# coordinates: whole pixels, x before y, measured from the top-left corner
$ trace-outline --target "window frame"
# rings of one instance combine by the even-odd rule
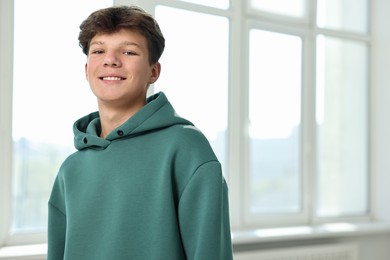
[[[370,33],[364,34],[319,28],[316,23],[316,1],[306,1],[306,10],[302,19],[263,12],[251,8],[249,1],[230,1],[231,7],[225,11],[213,8],[175,0],[152,0],[145,3],[139,2],[140,6],[153,14],[155,5],[162,5],[194,11],[223,16],[230,20],[230,43],[229,72],[228,119],[227,152],[228,164],[226,168],[230,192],[232,229],[241,229],[251,227],[261,228],[268,227],[318,224],[337,221],[369,221],[373,218],[370,212],[363,216],[320,218],[315,216],[313,210],[315,203],[315,191],[316,153],[315,104],[316,66],[316,39],[319,34],[358,41],[371,42]],[[248,118],[249,112],[247,106],[241,104],[248,104],[249,98],[249,82],[248,67],[249,55],[248,51],[249,41],[249,33],[250,29],[257,29],[294,35],[302,38],[302,101],[301,122],[302,126],[301,139],[301,161],[303,189],[303,213],[283,216],[271,215],[267,217],[258,215],[252,215],[248,213],[248,202],[249,164],[249,151]],[[372,19],[368,10],[368,20]],[[370,136],[366,136],[369,143]],[[370,64],[368,68],[370,74]]]
[[[6,243],[9,237],[9,229],[11,221],[11,196],[12,178],[11,174],[12,170],[12,130],[10,126],[12,125],[12,116],[10,112],[12,109],[12,75],[13,46],[13,1],[9,0],[0,1],[0,67],[0,147],[2,147],[0,154],[0,183],[3,184],[0,190],[0,203],[2,211],[0,215],[0,246]]]
[[[243,215],[242,222],[244,226],[255,226],[263,228],[281,225],[286,226],[301,225],[309,220],[310,214],[309,209],[310,203],[305,195],[309,189],[309,180],[310,176],[305,169],[305,150],[302,144],[308,141],[304,137],[306,133],[304,126],[310,124],[306,124],[304,118],[305,111],[312,110],[308,107],[306,99],[304,98],[306,89],[311,89],[305,84],[307,75],[311,75],[313,67],[307,66],[304,61],[310,56],[306,50],[308,46],[312,44],[310,41],[310,35],[305,34],[305,29],[292,26],[287,22],[286,24],[277,24],[266,21],[261,21],[250,19],[246,22],[245,31],[245,37],[244,74],[246,79],[245,86],[247,95],[245,104],[249,104],[249,44],[250,32],[252,29],[278,33],[299,37],[302,41],[301,95],[301,115],[300,152],[300,178],[302,185],[302,212],[283,214],[269,214],[265,215],[257,214],[252,214],[249,212],[250,204],[250,157],[250,136],[243,134],[245,137],[244,146],[245,162],[242,166],[242,172],[245,172],[244,181],[244,193],[242,198],[244,205],[242,209]],[[246,119],[245,126],[249,126],[249,107],[245,105],[245,110],[242,116]]]
[[[371,130],[370,132],[371,124],[371,108],[372,104],[371,101],[372,75],[372,67],[373,61],[371,53],[373,51],[372,25],[371,21],[373,20],[372,13],[372,9],[373,1],[368,0],[367,20],[368,22],[367,27],[368,29],[366,33],[359,33],[348,31],[324,28],[321,28],[316,25],[317,20],[316,13],[316,6],[314,6],[313,21],[314,26],[313,31],[313,43],[316,47],[317,37],[320,35],[327,37],[333,37],[338,39],[359,42],[367,46],[367,74],[366,91],[367,95],[366,100],[366,124],[367,132],[366,145],[367,149],[366,153],[367,165],[366,171],[367,177],[367,181],[366,185],[367,189],[367,210],[366,214],[352,216],[330,217],[316,217],[313,208],[313,216],[312,223],[315,225],[336,222],[369,223],[375,221],[375,218],[372,205],[372,181],[374,176],[371,170],[371,156],[370,156],[372,148],[371,144],[372,140]],[[315,93],[316,82],[313,83],[313,90]],[[316,141],[314,138],[313,143],[316,151]],[[313,176],[313,187],[316,183],[315,180],[315,176]],[[313,122],[316,122],[315,114],[314,112]],[[314,56],[316,56],[316,49],[314,49]],[[313,111],[315,111],[315,102],[314,103]],[[315,61],[313,68],[317,66]],[[314,171],[316,168],[316,163],[314,166]],[[317,74],[314,70],[313,75]],[[315,94],[312,98],[315,100]]]
[[[370,183],[370,156],[367,157],[367,161],[368,167],[366,171],[368,175],[367,191],[368,209],[367,214],[356,216],[328,217],[319,217],[315,216],[314,208],[316,197],[315,187],[316,183],[316,122],[315,116],[316,98],[316,45],[318,35],[331,36],[336,38],[355,41],[363,43],[368,46],[368,53],[371,54],[371,45],[372,39],[370,35],[370,29],[366,34],[322,28],[318,27],[316,23],[317,17],[317,10],[316,1],[307,1],[305,16],[301,19],[285,17],[251,9],[250,5],[248,0],[247,9],[247,13],[243,18],[246,22],[246,26],[243,30],[246,34],[244,37],[245,46],[244,63],[246,67],[244,73],[245,76],[248,80],[249,76],[248,60],[249,58],[249,30],[256,29],[298,36],[302,38],[302,101],[301,122],[302,126],[301,139],[301,159],[303,196],[302,200],[303,210],[302,214],[289,214],[284,217],[281,215],[273,215],[265,216],[249,214],[248,211],[249,205],[242,207],[240,211],[244,212],[240,227],[253,226],[264,228],[270,228],[280,226],[303,225],[321,224],[338,221],[361,222],[373,221],[370,203],[371,194]],[[244,151],[246,162],[241,171],[245,173],[244,178],[246,182],[244,190],[249,191],[249,174],[249,137],[246,135],[243,142],[245,146]],[[368,74],[367,92],[370,93],[371,56],[368,56]],[[368,116],[367,121],[369,122],[370,109],[369,94],[366,98],[367,102],[366,112]],[[244,203],[248,204],[249,194],[246,193],[242,196]],[[368,148],[367,155],[370,153],[370,131],[367,135]],[[243,83],[246,89],[245,94],[248,95],[249,82],[247,80]],[[245,110],[242,115],[245,118],[249,118],[248,110]],[[369,22],[371,19],[371,13],[369,9],[367,12]],[[245,103],[248,103],[249,98],[245,98]],[[249,122],[245,122],[246,127]]]

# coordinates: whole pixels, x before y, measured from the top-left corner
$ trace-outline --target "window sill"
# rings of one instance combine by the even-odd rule
[[[252,230],[233,230],[232,235],[232,240],[234,245],[258,243],[261,242],[279,242],[297,240],[315,239],[335,237],[342,237],[372,235],[384,233],[390,233],[390,223],[384,222],[375,222],[373,223],[361,223],[357,224],[347,223],[340,223],[324,224],[316,226],[302,226],[279,228],[260,229]]]
[[[30,245],[12,246],[0,248],[0,259],[3,260],[41,260],[46,259],[47,245],[48,244],[33,244],[35,245]]]
[[[390,223],[372,223],[362,224],[340,223],[336,223],[332,224],[326,224],[315,226],[304,226],[280,228],[275,228],[251,230],[233,230],[232,235],[233,245],[248,244],[262,242],[278,242],[296,240],[336,237],[342,237],[372,235],[386,233],[390,233]],[[0,260],[37,260],[46,259],[47,244],[37,244],[35,245],[12,246],[0,248]]]

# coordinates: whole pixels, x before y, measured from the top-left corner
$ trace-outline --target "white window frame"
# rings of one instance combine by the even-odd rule
[[[243,142],[244,147],[244,163],[241,165],[242,171],[246,173],[243,178],[245,182],[244,187],[246,187],[243,196],[243,204],[241,220],[241,226],[246,226],[269,227],[281,225],[301,225],[306,222],[310,217],[308,196],[303,195],[302,208],[301,212],[285,214],[267,214],[267,216],[249,213],[250,203],[250,181],[249,170],[250,151],[249,136],[246,136]],[[310,36],[306,34],[304,29],[291,26],[284,24],[277,25],[264,21],[260,21],[249,19],[246,22],[244,31],[246,34],[244,40],[245,44],[244,65],[245,63],[243,74],[245,78],[246,93],[245,104],[249,103],[249,52],[249,35],[251,29],[261,30],[279,33],[299,37],[302,41],[302,86],[301,87],[303,95],[308,87],[304,84],[308,78],[312,78],[314,66],[308,66],[304,61],[311,57],[308,50],[312,44]],[[303,135],[308,132],[302,127],[310,125],[305,123],[304,113],[314,109],[305,109],[307,104],[301,104],[301,120],[302,128],[300,136],[300,142],[301,146],[299,159],[305,157],[303,146],[303,142],[307,142],[307,138],[303,138]],[[300,178],[302,182],[302,193],[306,193],[309,188],[309,180],[310,176],[305,168],[305,164],[301,162],[301,173]],[[248,120],[249,118],[249,108],[247,105],[243,107],[243,117]],[[301,102],[305,102],[307,98],[302,98]],[[249,121],[245,121],[245,125],[249,126]],[[311,103],[309,108],[315,104]]]
[[[1,210],[0,217],[0,247],[6,242],[9,236],[8,232],[11,221],[11,197],[12,177],[10,173],[12,172],[12,159],[11,155],[12,147],[12,130],[10,126],[12,125],[11,111],[12,107],[12,84],[13,36],[13,1],[8,0],[0,1],[0,84],[0,166],[0,206]]]
[[[303,19],[285,17],[251,9],[249,0],[230,0],[231,8],[227,10],[222,10],[210,7],[197,5],[183,1],[170,0],[128,1],[122,0],[123,4],[137,4],[152,14],[156,5],[162,5],[222,16],[230,20],[229,72],[229,82],[228,135],[227,141],[228,155],[227,175],[230,192],[231,220],[233,229],[241,229],[251,227],[261,228],[281,226],[308,225],[339,221],[371,221],[370,211],[367,215],[344,218],[315,218],[312,207],[314,198],[313,186],[315,179],[316,166],[315,161],[316,139],[315,124],[315,90],[316,80],[315,76],[316,58],[316,36],[320,34],[367,42],[371,41],[370,36],[324,29],[316,28],[316,1],[307,0],[307,9]],[[262,216],[249,214],[248,210],[249,186],[249,147],[248,124],[247,120],[249,113],[247,105],[249,101],[248,63],[249,55],[248,51],[250,29],[258,29],[298,36],[302,39],[303,52],[302,65],[302,134],[301,146],[303,193],[303,212],[295,214]]]
[[[312,1],[308,0],[306,13],[303,19],[290,18],[271,14],[251,9],[248,2],[247,7],[246,26],[244,30],[247,34],[244,38],[245,46],[243,49],[247,51],[244,55],[244,63],[246,67],[249,64],[248,60],[249,55],[248,51],[249,31],[252,29],[257,29],[297,36],[301,37],[303,50],[302,65],[302,105],[301,124],[302,122],[301,144],[303,201],[302,200],[303,209],[302,213],[283,215],[256,216],[248,213],[249,204],[249,177],[246,173],[244,178],[246,182],[245,187],[247,192],[243,196],[243,202],[248,204],[241,209],[242,214],[240,227],[253,226],[265,228],[281,226],[304,225],[310,225],[344,221],[355,222],[368,222],[372,221],[371,207],[369,206],[367,214],[358,216],[325,218],[316,217],[311,207],[313,207],[316,193],[314,192],[316,173],[316,140],[315,117],[316,98],[315,94],[316,78],[316,44],[317,36],[321,34],[325,36],[333,36],[341,39],[356,40],[371,46],[371,39],[370,35],[318,28],[316,25],[316,1]],[[245,158],[250,158],[249,147],[244,147]],[[243,111],[242,118],[249,118],[248,111]],[[247,80],[249,68],[245,67],[244,74]],[[249,146],[249,140],[245,139],[242,144]],[[241,172],[249,173],[249,169],[243,168]],[[370,64],[368,64],[368,75],[371,73]],[[245,98],[243,102],[248,103],[250,98]],[[249,166],[248,161],[241,167]],[[250,84],[243,81],[244,87]],[[371,20],[370,14],[368,11],[368,20]],[[368,89],[371,82],[367,82]],[[369,143],[370,136],[366,136]],[[371,158],[367,158],[369,165]],[[248,125],[247,121],[244,125]],[[367,172],[369,175],[369,168]]]

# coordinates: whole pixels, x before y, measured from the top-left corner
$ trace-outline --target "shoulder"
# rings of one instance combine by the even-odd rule
[[[73,168],[79,164],[81,159],[80,158],[80,153],[83,153],[80,151],[75,151],[66,158],[64,160],[61,164],[58,171],[57,178],[58,179],[62,180],[66,176],[67,172],[71,172]]]
[[[169,139],[173,149],[175,150],[175,156],[176,160],[186,165],[191,165],[197,168],[198,167],[203,164],[210,161],[218,161],[216,156],[211,145],[206,137],[199,129],[194,126],[188,125],[176,125],[170,127]]]
[[[206,136],[203,133],[203,132],[196,127],[191,125],[175,125],[170,127],[169,134],[172,139],[172,143],[177,147],[181,147],[186,150],[189,150],[193,152],[196,150],[200,150],[203,152],[207,151],[212,152],[212,148],[210,143]]]
[[[172,132],[177,138],[175,139],[185,143],[196,143],[200,142],[200,144],[205,144],[209,145],[209,143],[205,135],[196,127],[192,125],[174,125],[170,127],[171,134]]]

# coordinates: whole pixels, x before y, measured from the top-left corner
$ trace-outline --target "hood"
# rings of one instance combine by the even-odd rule
[[[109,146],[111,142],[117,139],[141,135],[148,132],[179,124],[182,125],[193,125],[191,122],[177,115],[172,106],[163,92],[158,93],[149,97],[148,97],[146,105],[124,123],[109,134],[105,139],[100,137],[101,127],[99,115],[99,112],[95,112],[83,117],[76,121],[73,127],[74,137],[74,144],[76,149],[80,150],[88,148],[100,149],[104,149]]]

